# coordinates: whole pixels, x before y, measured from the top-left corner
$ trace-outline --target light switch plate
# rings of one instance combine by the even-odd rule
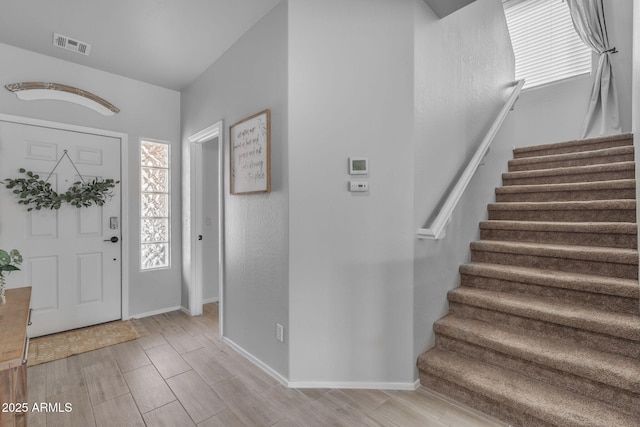
[[[368,181],[350,181],[349,186],[349,191],[354,192],[366,192],[369,190],[369,186]]]

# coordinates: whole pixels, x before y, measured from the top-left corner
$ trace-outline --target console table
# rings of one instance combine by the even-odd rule
[[[27,395],[27,358],[28,346],[27,327],[29,322],[30,310],[31,286],[22,288],[8,289],[6,293],[7,304],[0,304],[0,406],[0,427],[26,426],[26,413],[24,409],[24,404],[28,404]]]

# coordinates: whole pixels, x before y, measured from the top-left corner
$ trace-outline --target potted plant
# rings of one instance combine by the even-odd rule
[[[18,250],[14,249],[8,252],[0,248],[0,299],[2,304],[6,304],[5,289],[5,285],[6,285],[4,276],[5,272],[9,273],[12,271],[20,270],[17,266],[21,264],[23,260],[22,256]]]

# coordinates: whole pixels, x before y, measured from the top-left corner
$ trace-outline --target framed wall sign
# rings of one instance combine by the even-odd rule
[[[267,109],[230,126],[230,194],[249,194],[265,192],[270,192],[270,110]]]

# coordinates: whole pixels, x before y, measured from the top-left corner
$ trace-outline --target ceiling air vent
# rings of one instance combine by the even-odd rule
[[[89,54],[91,48],[90,44],[76,40],[66,36],[54,32],[53,37],[53,42],[54,46],[72,51],[80,54],[87,55]]]

